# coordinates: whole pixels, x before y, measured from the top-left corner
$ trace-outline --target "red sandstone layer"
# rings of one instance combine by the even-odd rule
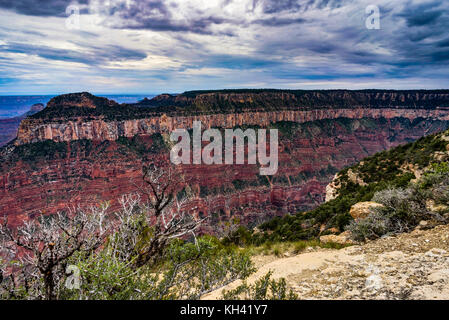
[[[204,215],[211,217],[207,228],[211,231],[221,221],[227,221],[231,216],[240,217],[243,224],[264,220],[274,215],[282,215],[314,207],[324,200],[325,187],[334,174],[328,168],[340,169],[374,153],[446,128],[449,122],[433,120],[437,115],[436,111],[421,110],[428,113],[429,118],[412,122],[398,119],[352,120],[336,120],[305,124],[297,127],[290,136],[280,135],[279,158],[280,163],[278,174],[271,179],[271,185],[250,185],[259,179],[258,168],[253,165],[218,166],[196,165],[181,166],[184,175],[193,181],[191,187],[198,197],[190,204],[191,214]],[[66,143],[68,152],[50,159],[37,158],[5,161],[0,165],[0,214],[8,215],[12,224],[18,224],[36,215],[53,213],[77,205],[95,205],[104,200],[112,200],[113,207],[117,207],[117,200],[121,195],[138,191],[136,186],[141,178],[142,157],[117,141],[94,141],[87,147],[81,142]],[[271,115],[286,120],[301,120],[295,112]],[[179,118],[164,118],[165,129],[183,122]],[[229,126],[242,124],[234,121],[254,121],[244,115],[238,119],[230,115]],[[164,158],[168,162],[168,150],[163,153],[147,154],[147,159]],[[423,113],[408,110],[403,116],[414,120]],[[373,110],[372,116],[388,115],[385,110]],[[148,135],[142,137],[150,147],[153,143]],[[235,181],[244,182],[243,188],[236,189]],[[102,123],[107,127],[117,127],[118,123]],[[310,117],[320,117],[324,113],[312,112]],[[98,131],[92,130],[93,136],[104,138]],[[130,136],[136,127],[130,125],[127,132]],[[389,110],[391,117],[401,110]],[[263,113],[264,121],[272,120]],[[189,118],[184,124],[192,123],[193,118]],[[128,123],[134,124],[144,120],[136,120]],[[215,118],[203,118],[202,120],[211,119],[210,126]],[[210,193],[201,195],[203,189]],[[61,135],[61,139],[73,135]],[[80,129],[78,133],[89,134]],[[445,114],[440,117],[449,120]],[[291,118],[282,118],[290,114]],[[113,134],[107,135],[112,140]],[[87,137],[79,134],[78,138]]]

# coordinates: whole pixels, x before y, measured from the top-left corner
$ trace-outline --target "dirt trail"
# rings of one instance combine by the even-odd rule
[[[248,279],[249,284],[272,270],[274,279],[285,278],[288,284],[298,295],[300,299],[449,299],[449,226],[445,225],[429,230],[422,230],[418,229],[410,233],[396,236],[383,238],[363,245],[350,247],[339,250],[317,249],[290,257],[274,259],[269,257],[265,258],[259,256],[255,258],[259,270]],[[220,299],[222,288],[203,297],[205,299]],[[242,282],[236,281],[225,287],[226,290],[233,289]]]

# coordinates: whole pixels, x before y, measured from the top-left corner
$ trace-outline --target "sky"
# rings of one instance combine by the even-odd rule
[[[84,91],[106,94],[141,94],[172,93],[201,89],[244,88],[328,89],[334,88],[361,89],[365,88],[424,89],[449,88],[449,0],[340,0],[142,0],[13,0],[0,0],[0,95],[29,94],[55,94]]]

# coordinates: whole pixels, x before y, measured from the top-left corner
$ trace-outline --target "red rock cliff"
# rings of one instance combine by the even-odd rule
[[[196,114],[190,110],[179,110],[169,104],[162,109],[145,111],[143,117],[131,119],[125,114],[119,119],[113,119],[106,111],[128,112],[127,107],[104,100],[96,100],[86,96],[72,102],[64,98],[62,106],[54,102],[42,112],[22,121],[15,146],[0,149],[0,213],[9,216],[12,223],[16,224],[40,214],[48,214],[65,209],[70,205],[93,205],[102,200],[111,200],[115,207],[120,195],[137,191],[136,184],[141,180],[141,169],[143,160],[163,159],[168,162],[168,150],[161,146],[162,136],[176,128],[190,128],[194,120],[203,121],[203,127],[233,127],[243,125],[276,126],[280,129],[279,172],[269,180],[258,175],[258,168],[254,165],[190,165],[181,167],[182,174],[194,182],[189,187],[196,192],[197,198],[189,204],[192,214],[210,216],[206,231],[212,231],[219,222],[228,220],[232,216],[239,216],[245,225],[264,220],[271,216],[292,213],[311,208],[324,201],[325,187],[331,180],[336,171],[374,153],[402,143],[412,141],[424,135],[445,129],[449,126],[449,110],[439,106],[414,108],[402,107],[379,107],[301,108],[304,110],[253,111],[225,113]],[[252,101],[259,101],[260,96],[254,96]],[[138,109],[130,109],[137,114],[142,111]],[[247,97],[235,96],[238,101]],[[185,96],[176,99],[190,99]],[[203,97],[203,103],[210,101]]]
[[[449,110],[403,109],[366,109],[360,108],[358,109],[341,109],[297,111],[290,110],[273,112],[254,112],[173,117],[165,115],[157,116],[149,118],[119,121],[92,120],[88,121],[81,119],[77,121],[69,121],[62,123],[43,123],[38,119],[26,119],[21,122],[15,143],[17,145],[47,140],[59,142],[87,139],[97,141],[116,141],[120,136],[131,137],[138,135],[150,135],[156,133],[168,133],[180,128],[191,129],[194,121],[201,121],[204,128],[231,128],[244,125],[257,125],[264,127],[276,122],[285,121],[304,123],[318,120],[343,118],[354,119],[370,118],[375,119],[383,118],[390,119],[402,117],[412,121],[420,118],[445,121],[449,120]]]

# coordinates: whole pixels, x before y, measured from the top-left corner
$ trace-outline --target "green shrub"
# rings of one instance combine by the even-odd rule
[[[137,300],[198,299],[205,294],[238,279],[244,279],[255,271],[248,253],[235,248],[225,247],[215,238],[210,236],[199,237],[196,242],[187,242],[179,240],[173,240],[166,250],[163,261],[155,266],[146,266],[135,268],[132,262],[121,259],[117,254],[111,241],[101,252],[87,256],[80,255],[72,262],[80,269],[81,281],[81,288],[76,290],[63,289],[62,299],[114,300]]]
[[[249,285],[245,282],[241,285],[236,288],[237,289],[227,291],[223,290],[222,295],[222,299],[227,300],[237,300],[241,299],[248,300],[297,300],[298,296],[291,290],[288,290],[286,282],[284,278],[282,278],[276,281],[276,280],[271,279],[272,273],[271,271],[264,276],[257,280],[256,280],[254,284]]]
[[[365,218],[351,223],[347,229],[351,232],[354,239],[358,241],[363,241],[369,239],[375,239],[384,235],[387,235],[410,231],[418,225],[421,220],[433,218],[438,219],[443,219],[437,215],[430,213],[426,207],[427,192],[414,185],[405,189],[399,188],[383,190],[376,193],[372,200],[383,205],[383,207],[377,207],[372,210],[372,213]]]

